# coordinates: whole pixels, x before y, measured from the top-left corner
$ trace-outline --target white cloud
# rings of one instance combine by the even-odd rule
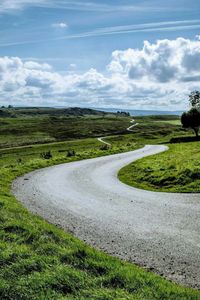
[[[49,64],[45,63],[39,64],[38,62],[32,61],[28,61],[24,63],[24,67],[25,69],[36,70],[51,70],[52,68]]]
[[[151,109],[184,109],[187,105],[187,99],[189,92],[200,87],[200,40],[192,40],[181,38],[173,40],[160,40],[153,44],[145,41],[142,49],[128,49],[124,51],[113,51],[111,62],[107,67],[107,75],[101,73],[94,69],[89,70],[83,74],[77,73],[75,69],[66,75],[54,71],[49,64],[35,62],[31,60],[23,62],[19,57],[0,57],[0,104],[4,104],[7,99],[14,104],[23,105],[76,105],[100,107],[105,106],[126,107]],[[73,63],[71,67],[73,69]]]
[[[76,64],[72,63],[68,66],[72,69],[74,69],[78,66]]]
[[[177,82],[182,80],[186,75],[195,76],[200,75],[200,41],[192,41],[188,39],[178,38],[175,40],[170,40],[166,39],[157,41],[155,44],[151,44],[147,41],[144,42],[143,49],[130,49],[123,51],[115,51],[112,56],[112,60],[109,66],[109,70],[112,72],[119,72],[126,75],[133,80],[147,80],[153,82]]]
[[[26,7],[26,6],[30,6],[45,5],[50,1],[48,0],[34,0],[34,5],[32,0],[1,0],[0,7],[0,12],[8,12],[14,10],[20,10]]]
[[[52,27],[55,28],[62,28],[60,29],[68,28],[68,25],[66,23],[62,22],[58,23],[56,23],[52,24]]]

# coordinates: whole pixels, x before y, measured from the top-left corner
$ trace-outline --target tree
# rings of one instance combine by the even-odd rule
[[[181,122],[183,126],[183,128],[192,128],[194,131],[196,135],[197,138],[198,136],[200,125],[200,111],[196,108],[193,107],[193,108],[188,111],[189,112],[184,112],[181,117]]]
[[[200,92],[198,91],[193,91],[189,96],[189,101],[191,106],[195,108],[200,108]]]

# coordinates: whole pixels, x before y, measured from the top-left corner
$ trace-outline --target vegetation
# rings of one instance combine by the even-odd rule
[[[156,191],[171,192],[200,192],[200,159],[199,142],[191,142],[187,143],[183,143],[173,144],[169,146],[170,150],[161,154],[145,158],[135,162],[124,168],[120,171],[119,176],[120,180],[129,185],[140,188],[145,189]]]
[[[122,134],[126,133],[126,129],[129,125],[130,119],[129,117],[120,116],[112,114],[104,114],[77,116],[66,116],[65,114],[57,116],[47,115],[43,115],[40,112],[38,115],[28,116],[30,117],[20,115],[14,118],[9,117],[0,117],[0,148],[4,148],[35,144],[51,143],[53,142],[71,140],[79,138],[96,137],[106,135]]]
[[[181,116],[181,121],[184,128],[192,128],[194,131],[197,138],[198,138],[199,129],[200,125],[200,111],[198,110],[199,109],[193,108],[187,112],[183,113],[182,118]]]
[[[32,141],[32,134],[36,125],[33,118],[33,129],[29,128],[31,134],[27,135],[26,146],[16,147],[0,150],[0,241],[0,299],[20,299],[24,300],[41,299],[90,299],[94,300],[127,299],[200,299],[200,293],[191,289],[178,286],[150,272],[145,271],[131,264],[109,256],[91,248],[57,227],[49,224],[42,219],[29,213],[13,196],[10,191],[11,183],[16,177],[33,170],[55,164],[131,150],[141,147],[147,143],[157,143],[166,142],[176,135],[185,136],[186,132],[178,126],[172,124],[166,125],[161,121],[153,121],[149,118],[138,118],[139,125],[135,133],[109,137],[108,141],[113,145],[104,151],[100,150],[101,144],[95,139],[90,139],[56,142],[49,144],[29,145]],[[85,126],[85,131],[88,136],[90,128]],[[194,150],[192,145],[187,154]],[[101,121],[101,131],[104,129]],[[11,127],[14,124],[9,120]],[[88,122],[88,116],[84,120]],[[54,127],[56,132],[58,128]],[[67,155],[71,153],[76,155]]]
[[[161,154],[139,160],[122,169],[119,173],[119,177],[121,181],[132,186],[153,191],[176,192],[200,192],[200,168],[199,161],[200,159],[199,144],[196,139],[191,136],[188,136],[188,132],[183,128],[181,131],[179,118],[174,117],[170,119],[163,117],[158,117],[157,124],[151,123],[155,131],[155,139],[154,144],[157,143],[168,144],[170,150]],[[197,130],[196,126],[186,126],[185,114],[189,115],[193,110],[197,111],[197,108],[192,108],[189,112],[182,115],[181,120],[185,127]],[[162,134],[166,134],[166,137],[160,138],[158,137],[158,133]],[[190,125],[195,122],[195,118],[193,114]],[[169,132],[173,127],[174,136]],[[157,116],[153,116],[150,120],[156,120]],[[198,122],[200,120],[198,111]],[[161,129],[161,124],[165,127]]]
[[[167,132],[173,125],[179,125],[180,120],[175,117],[163,118],[158,116],[158,122],[165,124],[165,128],[162,132],[167,134],[167,137],[171,143],[170,147],[170,151],[154,156],[142,159],[123,168],[119,173],[119,177],[121,181],[135,187],[156,191],[175,192],[200,192],[200,166],[199,161],[200,157],[198,137],[198,134],[200,126],[200,92],[194,91],[189,96],[189,102],[192,108],[187,112],[183,113],[181,117],[181,122],[183,126],[183,130],[190,128],[195,132],[196,138],[188,136],[187,132],[182,132],[180,135],[180,127],[176,126],[176,130],[174,132],[176,136],[171,137],[171,133]],[[156,138],[159,131],[154,122],[153,126],[157,131]],[[156,120],[157,116],[153,116],[151,120]]]
[[[41,154],[41,158],[46,159],[51,159],[52,158],[52,154],[50,150],[46,152],[42,152]]]
[[[192,108],[187,112],[184,112],[181,117],[181,121],[184,128],[192,128],[194,131],[197,138],[198,138],[198,136],[200,125],[200,110],[199,112],[200,106],[200,92],[196,91],[193,91],[189,96],[189,102]]]
[[[87,108],[72,107],[66,108],[60,108],[42,107],[24,107],[22,108],[18,107],[14,108],[14,107],[10,105],[9,104],[7,108],[3,106],[0,109],[0,116],[3,117],[7,117],[9,116],[13,118],[24,117],[48,116],[60,117],[63,116],[67,117],[72,116],[78,117],[83,116],[98,116],[115,115],[113,114]]]

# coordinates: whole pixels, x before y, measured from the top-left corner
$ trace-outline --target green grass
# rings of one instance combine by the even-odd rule
[[[119,176],[120,180],[129,185],[144,189],[156,191],[175,192],[200,192],[200,142],[191,142],[189,143],[183,143],[173,144],[168,147],[170,147],[169,151],[160,154],[145,158],[135,162],[124,168],[119,172]]]
[[[119,299],[200,299],[200,293],[191,289],[187,289],[167,281],[149,272],[144,271],[133,265],[108,256],[91,248],[60,229],[31,214],[17,202],[10,192],[10,184],[15,177],[35,169],[67,161],[102,155],[102,151],[99,150],[99,143],[93,139],[83,141],[76,141],[52,145],[52,152],[54,156],[52,160],[43,160],[37,157],[38,151],[45,150],[38,146],[24,149],[25,153],[20,149],[15,149],[7,153],[7,157],[2,158],[0,174],[0,224],[1,228],[0,257],[1,266],[0,273],[0,299],[6,299]],[[133,149],[139,145],[135,144],[126,149],[121,148],[123,143],[117,141],[111,150],[106,151],[106,154]],[[65,157],[65,153],[59,152],[71,147],[77,151],[77,157],[70,159]],[[22,157],[22,163],[14,163],[13,158]]]
[[[112,115],[101,116],[96,115],[92,116],[74,117],[61,116],[57,117],[51,116],[52,117],[46,116],[20,117],[16,118],[0,118],[0,148],[3,148],[21,146],[31,144],[38,144],[77,139],[78,138],[96,137],[104,135],[122,134],[126,132],[126,129],[129,125],[131,118]]]
[[[36,169],[61,163],[125,151],[133,150],[153,141],[159,143],[166,140],[166,130],[171,138],[175,128],[172,124],[168,129],[159,124],[154,125],[148,121],[137,128],[135,133],[131,134],[109,137],[108,140],[112,142],[112,148],[106,151],[100,150],[101,144],[95,139],[87,139],[39,145],[34,145],[8,149],[0,150],[0,281],[0,299],[19,299],[26,300],[39,299],[83,299],[100,300],[145,299],[149,300],[158,299],[200,299],[200,292],[174,284],[150,272],[145,271],[134,265],[109,256],[91,248],[69,234],[55,226],[47,223],[42,218],[31,215],[14,197],[10,191],[12,181],[18,176]],[[54,158],[46,161],[40,157],[41,153],[50,150]],[[76,156],[71,158],[66,157],[67,149],[76,151]],[[180,130],[174,134],[186,134]],[[145,137],[147,133],[149,140]]]
[[[165,120],[161,122],[168,124],[176,125],[180,126],[181,124],[180,120]]]

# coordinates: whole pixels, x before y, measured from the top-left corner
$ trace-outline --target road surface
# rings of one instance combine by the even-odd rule
[[[117,177],[118,171],[126,165],[140,158],[167,150],[166,146],[159,145],[155,146],[150,145],[135,151],[92,159],[68,163],[43,169],[31,173],[17,179],[13,184],[13,193],[30,211],[43,217],[50,222],[61,226],[66,230],[89,244],[110,254],[130,261],[172,280],[185,285],[200,288],[200,194],[181,194],[159,193],[135,189],[120,182]]]
[[[107,138],[105,137],[101,137],[96,139],[98,140],[98,141],[109,146],[111,146],[111,144],[105,141],[104,142],[104,138]]]
[[[135,121],[133,118],[130,122],[130,123],[134,124],[127,128],[127,131],[134,131],[133,128],[137,126],[138,124],[139,126],[139,123],[135,123]],[[112,146],[111,143],[105,141],[104,139],[108,137],[109,136],[107,136],[103,137],[97,138],[98,141],[109,146]]]

